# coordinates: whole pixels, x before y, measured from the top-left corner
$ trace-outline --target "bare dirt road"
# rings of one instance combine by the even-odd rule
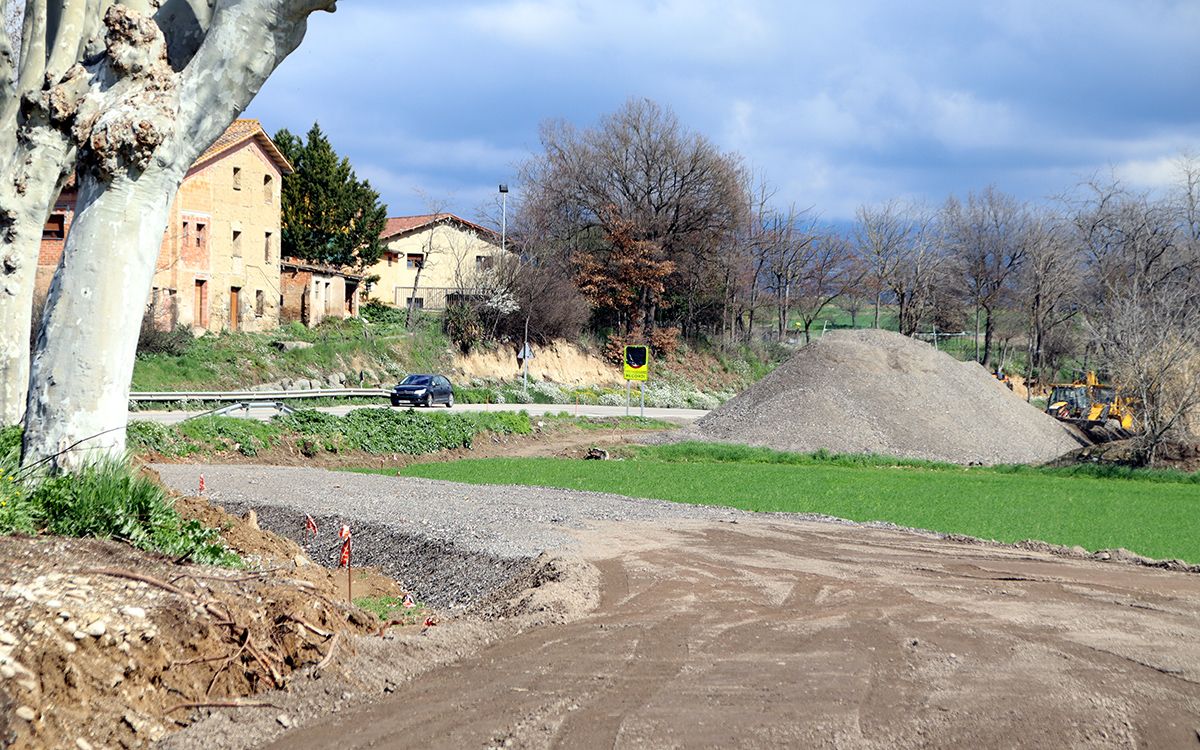
[[[739,523],[675,519],[663,522],[602,524],[581,534],[583,555],[601,569],[601,603],[597,609],[568,624],[530,630],[455,665],[428,673],[382,702],[283,735],[271,747],[286,750],[406,747],[723,748],[746,747],[1139,747],[1200,747],[1200,576],[1002,548],[961,544],[903,532],[750,519]]]

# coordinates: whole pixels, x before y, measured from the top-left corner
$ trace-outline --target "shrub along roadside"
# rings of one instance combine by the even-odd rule
[[[476,435],[483,432],[524,435],[533,430],[527,413],[453,413],[443,412],[419,413],[414,410],[360,409],[341,417],[314,411],[303,411],[275,420],[279,427],[299,434],[334,442],[339,445],[373,454],[400,453],[415,455],[456,448],[470,448]]]
[[[480,433],[523,435],[533,430],[526,412],[514,413],[419,412],[413,410],[357,409],[342,417],[313,410],[303,410],[265,423],[230,417],[208,417],[191,420],[172,426],[136,421],[130,423],[127,433],[130,448],[138,452],[151,452],[170,457],[181,457],[197,454],[235,451],[250,457],[284,441],[293,440],[309,455],[319,451],[336,452],[358,450],[373,454],[397,453],[418,455],[456,448],[469,448]]]
[[[0,430],[0,449],[7,448],[0,456],[0,534],[40,534],[120,540],[140,549],[160,552],[199,563],[239,567],[242,561],[221,543],[216,531],[204,527],[197,521],[184,521],[178,514],[165,490],[123,461],[107,461],[90,466],[77,475],[50,477],[22,477],[19,471],[19,453],[12,440],[13,429]]]

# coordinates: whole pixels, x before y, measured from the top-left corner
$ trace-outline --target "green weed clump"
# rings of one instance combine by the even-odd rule
[[[477,434],[484,432],[503,434],[530,434],[532,427],[527,413],[455,413],[441,412],[419,413],[414,410],[358,409],[342,417],[306,410],[277,419],[276,424],[282,429],[303,435],[330,439],[337,435],[346,447],[374,454],[398,453],[416,455],[456,448],[470,448]]]
[[[249,457],[255,456],[275,443],[279,436],[279,429],[275,424],[233,417],[213,416],[188,420],[178,425],[178,430],[181,435],[208,449],[225,450],[231,449]]]
[[[23,432],[21,426],[9,426],[0,428],[0,459],[12,451],[20,449]]]
[[[40,534],[120,540],[140,549],[159,552],[200,563],[237,567],[242,561],[221,543],[216,531],[204,527],[197,521],[185,521],[178,515],[164,489],[139,473],[125,462],[113,460],[96,463],[77,474],[57,476],[22,476],[19,470],[19,452],[11,448],[0,457],[0,534]],[[0,432],[0,446],[10,444],[10,430]]]
[[[152,453],[172,457],[183,457],[199,451],[199,446],[183,437],[175,427],[148,421],[129,421],[126,431],[127,445],[137,453]]]
[[[454,386],[454,398],[456,403],[465,404],[488,404],[497,402],[494,389],[487,387],[472,387]]]
[[[428,612],[427,608],[418,601],[417,606],[410,608],[404,607],[404,599],[400,597],[380,596],[378,597],[364,597],[355,599],[354,604],[360,608],[373,613],[383,622],[400,621],[400,624],[416,624],[424,619]]]
[[[275,444],[279,437],[279,429],[274,424],[232,417],[213,416],[193,419],[171,426],[143,421],[131,421],[127,428],[127,444],[138,453],[156,453],[164,456],[181,457],[200,453],[223,452],[232,450],[251,457]]]
[[[371,300],[360,306],[360,315],[372,324],[379,325],[387,325],[404,326],[407,311],[403,308],[392,307],[376,300]]]

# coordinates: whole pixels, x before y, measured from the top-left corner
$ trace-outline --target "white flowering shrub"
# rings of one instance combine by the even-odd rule
[[[528,404],[533,403],[530,393],[526,393],[519,384],[504,391],[502,395],[506,403],[521,404]]]
[[[645,402],[647,406],[663,408],[688,408],[689,396],[695,391],[686,390],[676,383],[665,380],[650,381],[645,388]],[[634,397],[636,403],[637,396],[635,392]]]
[[[727,361],[726,366],[727,370],[744,378],[749,377],[751,373],[750,363],[745,360],[740,358]]]
[[[600,405],[609,406],[623,406],[626,402],[626,397],[624,392],[608,392],[601,395],[598,400]]]
[[[688,408],[708,410],[717,408],[722,403],[717,396],[700,392],[695,392],[688,397]]]
[[[557,383],[546,381],[532,383],[528,386],[532,400],[536,402],[557,404],[566,403],[571,400],[563,391]]]

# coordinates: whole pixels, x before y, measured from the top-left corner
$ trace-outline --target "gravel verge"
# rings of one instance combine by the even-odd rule
[[[568,550],[576,544],[568,529],[585,528],[592,521],[645,521],[665,518],[731,520],[744,516],[743,511],[632,498],[600,493],[511,486],[479,486],[411,478],[338,472],[309,468],[238,465],[208,466],[161,464],[152,466],[166,485],[182,493],[194,493],[200,473],[205,474],[207,498],[235,515],[254,509],[261,527],[301,543],[315,562],[334,568],[340,547],[336,532],[343,523],[352,526],[354,564],[376,566],[414,590],[420,600],[442,609],[466,608],[507,583],[543,551]],[[305,515],[314,517],[320,530],[315,542],[305,539]]]

